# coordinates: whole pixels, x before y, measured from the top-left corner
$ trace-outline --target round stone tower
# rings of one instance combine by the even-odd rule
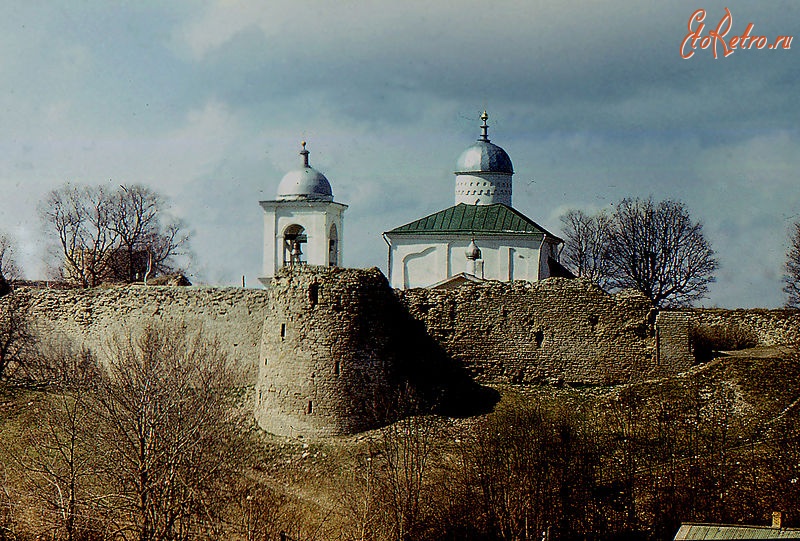
[[[486,205],[501,203],[511,207],[513,166],[509,156],[502,148],[490,142],[488,135],[488,115],[485,110],[481,116],[483,123],[481,127],[482,133],[478,141],[464,151],[458,159],[456,167],[455,204]]]
[[[278,271],[269,290],[269,308],[263,329],[257,385],[255,414],[258,424],[267,431],[278,435],[315,437],[354,433],[379,426],[388,418],[394,389],[393,374],[397,345],[392,343],[392,314],[397,313],[398,302],[382,273],[377,269],[363,270],[308,266]]]

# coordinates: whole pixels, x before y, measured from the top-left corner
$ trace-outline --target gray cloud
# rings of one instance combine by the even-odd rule
[[[516,167],[514,206],[557,233],[559,213],[570,207],[600,208],[627,195],[681,198],[705,225],[723,264],[709,304],[774,306],[782,303],[780,278],[787,226],[800,212],[793,173],[798,170],[797,51],[741,51],[715,61],[708,50],[682,61],[677,52],[695,3],[585,2],[418,2],[357,4],[314,1],[284,5],[210,0],[202,4],[145,2],[113,7],[102,1],[66,7],[30,3],[11,6],[0,23],[0,71],[6,83],[0,101],[0,229],[16,231],[26,272],[40,274],[43,246],[34,210],[47,191],[64,182],[146,182],[171,197],[176,210],[195,230],[196,280],[238,284],[245,273],[251,285],[260,273],[261,235],[259,199],[271,199],[283,173],[297,165],[298,140],[309,139],[312,163],[328,175],[338,200],[347,203],[345,261],[356,266],[384,265],[385,251],[380,232],[451,204],[455,158],[477,135],[478,113],[489,108],[492,139],[508,151]],[[767,36],[797,32],[800,11],[792,2],[707,2],[708,24],[716,24],[727,5],[733,14],[733,30],[739,34],[749,22]]]

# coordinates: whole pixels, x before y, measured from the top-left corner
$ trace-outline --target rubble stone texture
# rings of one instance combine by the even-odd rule
[[[93,350],[102,362],[111,335],[133,332],[151,320],[166,320],[202,326],[203,331],[216,338],[238,363],[250,370],[255,383],[255,417],[262,428],[281,435],[321,436],[354,433],[380,425],[397,413],[390,411],[403,385],[424,388],[431,396],[444,391],[448,380],[484,384],[610,384],[671,375],[688,369],[694,364],[689,337],[691,326],[734,325],[756,334],[761,346],[792,344],[798,339],[800,312],[789,310],[695,310],[655,311],[644,296],[628,291],[610,295],[588,281],[552,278],[541,282],[488,283],[464,286],[453,290],[393,290],[379,269],[361,270],[306,266],[280,272],[269,289],[128,286],[82,290],[22,289],[15,293],[29,297],[34,325],[43,339],[66,339]]]

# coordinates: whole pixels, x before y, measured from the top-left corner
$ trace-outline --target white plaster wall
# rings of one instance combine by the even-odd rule
[[[547,261],[549,255],[551,258],[558,260],[558,251],[557,244],[548,241],[543,244],[539,264],[539,273],[540,279],[544,279],[550,277],[550,270]]]
[[[481,238],[476,237],[476,243],[481,250],[484,263],[484,278],[490,280],[508,281],[515,280],[535,281],[539,280],[538,267],[539,249],[541,242],[538,237],[507,237]],[[464,250],[471,239],[465,239],[459,249],[453,250],[452,255],[454,261],[466,261]],[[463,268],[463,264],[459,265]]]
[[[276,236],[276,222],[274,209],[270,210],[266,208],[264,210],[264,228],[263,267],[263,277],[269,278],[274,277],[276,256],[276,249],[274,245],[270,246],[269,239],[274,239]]]
[[[473,237],[467,235],[451,237],[427,236],[416,236],[390,237],[390,283],[394,288],[403,289],[427,287],[466,270],[467,262],[465,251]],[[505,281],[515,280],[536,281],[544,277],[540,275],[539,251],[542,243],[539,235],[511,236],[475,237],[476,244],[481,248],[485,279]]]
[[[398,244],[392,243],[390,250],[390,282],[393,288],[403,289],[425,287],[446,278],[447,244],[440,239],[421,238],[423,239],[405,239]]]

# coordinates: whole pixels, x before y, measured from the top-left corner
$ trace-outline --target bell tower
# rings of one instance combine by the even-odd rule
[[[309,153],[304,140],[301,149],[302,163],[301,167],[287,173],[280,182],[275,200],[259,201],[264,213],[264,242],[263,275],[259,280],[265,285],[269,285],[276,272],[283,267],[307,265],[326,266],[342,266],[343,215],[348,206],[334,201],[331,186],[326,176],[309,165]]]

